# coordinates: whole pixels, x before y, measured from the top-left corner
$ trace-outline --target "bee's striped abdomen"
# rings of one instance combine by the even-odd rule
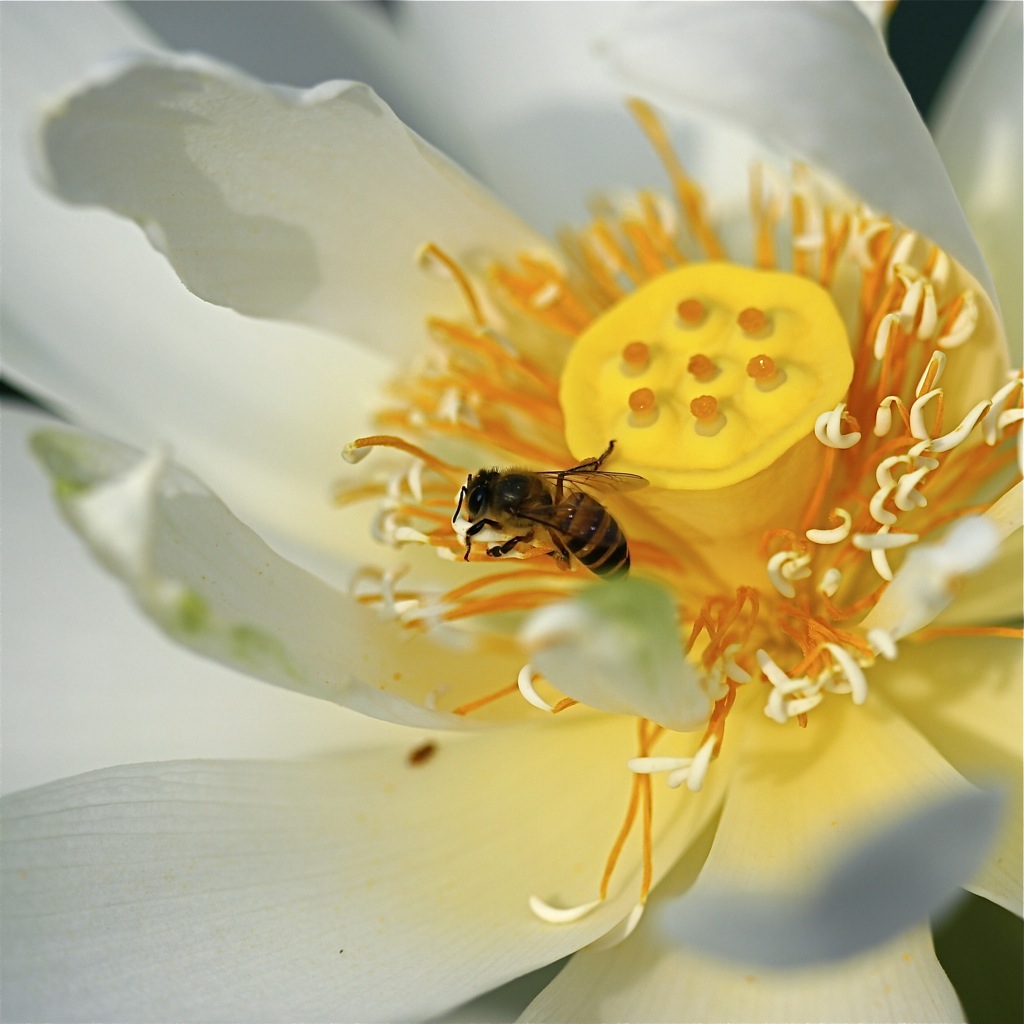
[[[624,534],[614,518],[599,502],[582,492],[575,492],[568,496],[564,504],[559,507],[555,526],[561,530],[561,539],[567,550],[592,572],[603,577],[623,576],[629,571],[630,561],[627,543]]]

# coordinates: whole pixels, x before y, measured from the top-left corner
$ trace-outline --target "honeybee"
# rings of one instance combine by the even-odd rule
[[[470,475],[459,493],[452,521],[454,530],[466,544],[464,560],[468,560],[474,540],[494,542],[485,550],[490,557],[506,556],[520,545],[534,542],[539,527],[545,531],[554,549],[550,553],[567,566],[571,555],[596,576],[611,578],[627,575],[630,564],[628,545],[620,525],[601,503],[583,490],[633,490],[647,485],[647,480],[635,474],[600,471],[615,447],[614,439],[601,455],[564,470],[538,472],[520,468],[484,469]]]

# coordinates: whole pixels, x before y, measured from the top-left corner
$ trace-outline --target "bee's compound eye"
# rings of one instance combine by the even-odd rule
[[[469,494],[467,502],[467,512],[468,516],[471,520],[475,519],[482,514],[486,506],[487,500],[487,489],[485,485],[479,484],[472,488]]]

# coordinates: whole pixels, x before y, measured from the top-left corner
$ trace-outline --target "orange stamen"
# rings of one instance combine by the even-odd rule
[[[459,265],[456,260],[434,243],[427,243],[421,251],[421,255],[429,256],[441,263],[451,274],[463,296],[477,325],[484,326],[486,322],[482,309],[468,276]]]
[[[703,195],[698,186],[689,178],[660,121],[652,108],[642,100],[633,97],[626,105],[647,137],[669,176],[690,229],[695,238],[705,251],[710,260],[725,259],[725,249],[707,220]]]
[[[463,716],[468,714],[495,701],[518,691],[518,683],[514,683],[476,700],[468,702],[452,710],[452,714]]]
[[[359,449],[373,447],[387,447],[402,451],[419,459],[426,465],[445,478],[455,481],[463,481],[467,473],[437,458],[418,446],[394,435],[372,435],[356,439],[351,444],[352,449]]]

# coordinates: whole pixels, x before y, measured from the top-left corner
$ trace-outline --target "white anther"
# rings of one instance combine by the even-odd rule
[[[883,437],[890,431],[892,423],[892,416],[891,407],[895,406],[906,416],[906,409],[903,402],[898,396],[890,395],[883,399],[877,410],[873,432],[876,437]]]
[[[423,498],[422,479],[422,475],[425,465],[422,460],[416,459],[409,468],[406,477],[408,487],[410,492],[417,502],[422,502]]]
[[[652,774],[677,771],[684,768],[688,769],[693,761],[692,757],[648,756],[630,758],[627,762],[627,768],[637,774]]]
[[[936,469],[940,464],[939,460],[923,454],[931,448],[932,441],[928,438],[917,443],[908,450],[907,455],[910,459],[914,469],[926,468],[930,470]]]
[[[809,566],[811,559],[810,554],[804,554],[783,562],[781,566],[781,571],[783,578],[790,582],[797,581],[808,578],[811,574]]]
[[[924,288],[923,281],[919,278],[911,282],[900,276],[907,289],[900,306],[900,314],[908,324],[913,324],[916,320],[917,314],[922,301]]]
[[[909,455],[896,455],[884,458],[876,469],[876,482],[879,488],[891,489],[896,486],[897,480],[892,475],[891,470],[900,465],[908,466],[912,463]]]
[[[905,231],[898,238],[893,248],[886,271],[886,283],[892,283],[897,276],[904,281],[908,270],[907,262],[917,238],[916,232]]]
[[[920,319],[917,332],[919,339],[930,340],[934,337],[938,324],[938,311],[934,286],[931,281],[926,280],[924,284],[924,293],[921,305]]]
[[[530,664],[525,664],[518,674],[517,682],[520,693],[526,701],[542,711],[553,712],[553,707],[541,698],[534,688],[533,681],[535,674]]]
[[[945,251],[937,248],[933,250],[935,254],[934,264],[931,272],[930,279],[940,290],[947,284],[951,266],[951,262]]]
[[[852,516],[847,510],[838,507],[831,510],[830,519],[840,518],[841,524],[831,529],[810,529],[805,532],[806,538],[813,543],[821,545],[828,545],[843,542],[849,535],[852,524]]]
[[[875,237],[887,227],[882,221],[869,214],[856,216],[851,219],[851,228],[847,244],[847,252],[853,262],[863,269],[870,269],[875,263],[875,258],[871,250],[871,244]]]
[[[897,520],[897,516],[885,507],[884,503],[892,492],[893,486],[881,488],[874,493],[869,502],[869,513],[874,520],[884,527],[893,525]]]
[[[917,534],[905,533],[893,534],[884,529],[872,534],[853,534],[853,545],[860,550],[868,551],[879,550],[890,550],[907,546],[914,543],[919,539]]]
[[[808,712],[820,704],[823,699],[823,695],[819,692],[802,697],[786,700],[783,705],[787,718],[791,718]]]
[[[903,511],[910,511],[917,507],[923,507],[927,505],[927,498],[915,489],[929,471],[926,467],[905,474],[899,481],[896,487],[894,499],[897,508]]]
[[[856,534],[853,538],[853,543],[858,549],[868,551],[874,568],[878,575],[885,581],[892,581],[893,573],[888,561],[887,551],[912,544],[918,540],[918,534],[890,534],[886,525],[876,533],[872,534]]]
[[[1021,386],[1022,382],[1020,376],[1016,376],[1002,387],[993,395],[990,408],[983,418],[982,425],[983,434],[986,444],[995,445],[998,441],[1002,426],[999,419],[1012,395]]]
[[[721,660],[721,664],[726,677],[738,683],[744,684],[750,681],[751,677],[749,673],[736,663],[734,659],[735,654],[741,649],[742,645],[738,644],[731,644],[724,649]]]
[[[392,532],[392,538],[395,544],[411,543],[430,544],[430,538],[420,531],[408,526],[400,525],[394,528]]]
[[[562,293],[560,285],[555,281],[548,281],[533,293],[529,301],[532,308],[540,310],[550,308],[558,300]]]
[[[602,901],[596,900],[576,906],[567,908],[555,907],[536,896],[532,895],[529,898],[529,906],[532,912],[544,922],[552,924],[562,924],[571,923],[581,919],[594,910]]]
[[[768,560],[767,571],[771,582],[782,596],[792,599],[797,594],[791,581],[805,578],[810,575],[809,565],[810,561],[810,555],[801,555],[793,551],[783,551],[775,554]]]
[[[437,710],[439,700],[450,688],[446,685],[440,685],[433,688],[424,696],[423,705],[426,710]]]
[[[858,706],[866,702],[868,694],[868,685],[864,672],[847,650],[839,645],[832,643],[825,643],[825,647],[830,652],[838,667],[850,685],[853,703]]]
[[[588,944],[587,949],[596,950],[603,950],[613,948],[630,936],[637,926],[644,912],[645,904],[641,902],[635,905],[626,917],[603,935]]]
[[[756,653],[756,657],[762,672],[774,689],[785,695],[814,687],[812,680],[806,676],[794,678],[789,677],[784,671],[771,657],[765,650],[759,649]]]
[[[767,700],[764,710],[765,715],[780,724],[785,724],[788,720],[788,716],[785,709],[785,699],[782,693],[774,687]]]
[[[689,791],[698,792],[702,789],[709,765],[717,744],[717,738],[713,736],[707,739],[698,750],[694,757],[685,781]],[[674,779],[671,775],[667,783],[672,788]]]
[[[402,610],[410,606],[407,598],[397,602],[395,595],[395,584],[411,570],[409,565],[400,565],[387,570],[367,566],[361,567],[355,572],[349,585],[350,593],[355,596],[371,594],[379,600],[381,615],[388,619],[397,618]],[[369,589],[360,589],[360,584],[369,584]],[[418,605],[419,601],[413,601],[413,605]]]
[[[372,446],[358,447],[353,443],[349,443],[342,449],[342,457],[348,464],[356,464],[365,459],[372,449]]]
[[[998,428],[1000,432],[1004,431],[1011,425],[1024,420],[1024,409],[1018,408],[1006,410],[999,415],[998,422]]]
[[[910,412],[911,435],[919,439],[928,440],[931,436],[924,421],[924,408],[930,401],[942,393],[942,389],[933,389],[917,398],[911,407]]]
[[[883,316],[878,326],[873,343],[873,357],[880,362],[884,357],[889,345],[894,330],[901,326],[901,315],[897,312],[892,312]]]
[[[873,650],[887,660],[892,661],[896,659],[898,653],[895,640],[889,632],[881,628],[875,627],[867,631],[867,639]]]
[[[974,291],[968,290],[963,293],[964,301],[957,315],[947,331],[940,337],[938,343],[940,348],[947,350],[958,347],[966,342],[973,334],[977,326],[979,318],[979,310]]]
[[[838,449],[849,449],[861,440],[861,433],[855,430],[845,435],[842,431],[842,422],[846,407],[845,403],[840,402],[835,408],[818,416],[816,420],[814,430],[816,438],[823,444]]]
[[[988,400],[984,400],[972,408],[957,427],[952,431],[932,440],[929,445],[929,450],[934,453],[941,453],[951,450],[963,442],[991,405]]]
[[[932,354],[927,365],[918,382],[915,389],[915,396],[919,398],[922,394],[934,366],[934,372],[930,382],[932,386],[937,385],[945,368],[946,362],[946,357],[943,351],[935,351]]]
[[[833,597],[838,591],[842,577],[841,571],[833,567],[827,570],[823,575],[820,580],[817,587],[818,592],[829,598]]]

